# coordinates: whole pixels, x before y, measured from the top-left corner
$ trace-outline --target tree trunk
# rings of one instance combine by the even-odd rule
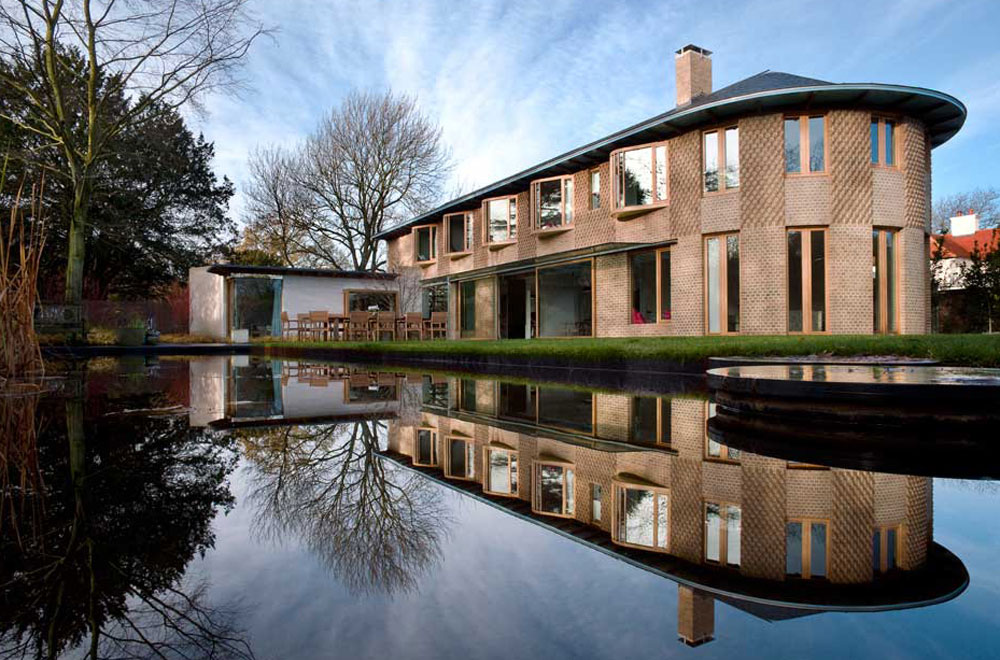
[[[73,206],[69,227],[64,302],[68,305],[78,306],[79,312],[79,325],[76,331],[83,339],[83,284],[84,278],[86,227],[90,193],[87,183],[74,183],[75,188]]]

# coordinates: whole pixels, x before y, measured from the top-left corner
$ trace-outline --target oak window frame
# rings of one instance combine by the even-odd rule
[[[612,504],[611,537],[612,542],[618,545],[653,552],[670,553],[672,540],[671,527],[672,518],[671,511],[672,498],[671,489],[647,482],[634,481],[622,479],[620,474],[612,480]],[[624,499],[628,490],[647,491],[653,494],[653,511],[652,515],[653,527],[653,545],[644,545],[623,540],[621,532],[622,517],[624,513]],[[665,496],[666,500],[664,540],[663,546],[659,544],[660,520],[660,496]]]
[[[518,449],[503,447],[491,444],[486,446],[483,456],[483,491],[494,496],[507,497],[518,497],[521,474],[521,464]],[[492,489],[490,457],[493,453],[505,454],[507,461],[506,471],[508,491],[505,492]]]
[[[873,282],[873,334],[884,334],[889,335],[900,334],[900,267],[901,258],[900,251],[899,228],[874,226],[872,230],[873,244],[873,262],[872,266]],[[885,267],[890,248],[893,262],[889,268]],[[891,294],[893,311],[889,314],[889,294]],[[891,285],[886,275],[889,271],[893,279]]]
[[[445,230],[445,243],[446,253],[454,258],[464,257],[472,253],[474,245],[474,212],[470,212],[452,213],[444,215],[443,222]],[[452,250],[452,219],[460,216],[462,219],[462,238],[463,250]]]
[[[438,449],[438,428],[427,426],[420,426],[416,429],[414,450],[412,460],[413,466],[430,467],[435,468],[439,466],[440,459]],[[420,434],[425,432],[428,433],[430,438],[430,462],[421,461],[419,442],[420,444]]]
[[[703,562],[723,567],[738,569],[742,563],[742,508],[739,503],[713,500],[705,500],[703,504],[703,522],[706,530],[703,536]],[[739,560],[734,563],[730,561],[728,545],[729,536],[728,521],[729,508],[734,508],[739,512],[740,520],[740,545]],[[715,560],[708,557],[708,510],[711,505],[718,507],[719,511],[719,558]]]
[[[802,533],[801,538],[801,573],[797,575],[787,573],[787,562],[785,575],[786,579],[829,579],[830,559],[830,552],[832,536],[831,523],[830,519],[814,518],[797,518],[786,518],[786,530],[785,534],[786,546],[786,563],[788,550],[787,545],[787,524],[796,523],[801,524]],[[813,576],[812,547],[812,526],[818,524],[825,525],[825,548],[824,557],[825,563],[822,575]]]
[[[785,244],[786,254],[785,264],[786,272],[786,332],[791,335],[803,335],[807,334],[830,335],[830,291],[829,234],[828,227],[823,227],[787,227]],[[813,329],[812,306],[812,248],[811,235],[814,231],[824,233],[823,245],[824,249],[824,330]],[[801,273],[801,298],[802,330],[791,330],[791,308],[790,285],[791,269],[788,239],[793,232],[801,234],[801,246],[802,254],[800,267]]]
[[[476,481],[475,443],[474,438],[468,435],[453,432],[445,437],[445,459],[443,467],[444,474],[447,478],[465,481]],[[452,459],[452,444],[456,442],[461,442],[464,446],[463,455],[464,465],[467,472],[465,476],[455,474]]]
[[[782,124],[782,142],[783,158],[785,162],[784,173],[786,177],[801,177],[829,175],[830,159],[829,121],[826,113],[802,113],[800,114],[785,114]],[[810,162],[810,119],[821,118],[823,122],[823,168],[818,170],[812,170]],[[785,122],[791,120],[797,120],[799,125],[799,171],[788,171],[788,156],[785,150]]]
[[[871,149],[870,152],[870,163],[872,167],[896,170],[901,169],[901,159],[902,151],[900,145],[901,124],[898,117],[882,115],[872,115],[869,127],[869,135],[871,139],[871,128],[875,126],[876,149],[875,160],[871,160]],[[887,141],[888,136],[887,125],[891,125],[892,145],[891,149],[888,148]],[[891,155],[892,163],[887,162],[887,158]]]
[[[903,543],[904,525],[896,524],[876,525],[873,529],[873,572],[877,574],[884,574],[892,571],[901,570],[901,559]],[[895,531],[895,547],[889,548],[889,531]],[[874,566],[876,557],[874,554],[876,537],[878,533],[878,566]],[[890,549],[892,554],[893,565],[890,565]]]
[[[413,239],[413,257],[416,264],[423,266],[427,266],[436,262],[438,253],[437,238],[438,240],[438,228],[436,224],[427,224],[413,227],[412,231]],[[420,259],[420,234],[426,230],[429,234],[429,254],[427,259]]]
[[[532,465],[532,499],[531,504],[532,512],[541,515],[563,518],[575,518],[575,506],[576,496],[575,491],[576,485],[575,464],[571,462],[553,458],[533,460]],[[562,469],[562,504],[560,513],[546,511],[541,508],[541,476],[543,467],[557,467]]]
[[[706,461],[733,464],[740,464],[742,457],[742,451],[738,449],[733,449],[728,446],[711,439],[708,430],[708,420],[716,415],[717,404],[713,402],[708,402],[705,409],[706,413],[704,428],[703,459]],[[715,454],[715,447],[719,447]]]
[[[702,168],[701,167],[702,190],[703,196],[711,196],[738,191],[740,187],[740,178],[739,129],[738,125],[734,124],[709,129],[702,131],[701,138]],[[717,181],[715,190],[708,190],[707,179],[708,175],[707,166],[709,153],[706,142],[707,136],[716,134],[716,173]],[[737,146],[735,175],[736,173],[736,185],[729,185],[727,154],[726,146],[730,138],[730,131],[735,131]]]
[[[740,232],[725,232],[727,233],[708,234],[703,236],[703,255],[704,269],[703,273],[704,329],[704,335],[739,335],[742,327],[742,307],[740,299],[743,289],[742,265],[743,267],[742,244],[740,237]],[[719,286],[718,297],[719,331],[711,331],[710,326],[709,292],[709,242],[714,239],[718,239],[720,247],[718,269],[717,273]],[[735,237],[737,244],[738,271],[737,276],[737,317],[736,330],[730,330],[728,310],[729,294],[729,261],[728,257],[729,241],[730,237]]]
[[[541,235],[549,233],[557,234],[574,228],[575,205],[574,200],[574,175],[564,175],[535,180],[531,182],[532,218],[532,227],[534,232]],[[545,227],[540,226],[542,197],[541,192],[542,184],[549,183],[559,181],[560,199],[560,220],[557,225]]]
[[[669,205],[670,195],[670,169],[668,140],[619,149],[611,152],[609,157],[611,177],[611,201],[612,215],[618,219],[623,220],[661,208]],[[623,188],[624,160],[626,154],[647,149],[650,151],[650,192],[652,201],[646,204],[625,205]],[[661,156],[663,161],[663,184],[662,197],[659,186],[657,165]]]
[[[517,200],[517,195],[505,195],[484,200],[482,204],[483,228],[483,242],[495,249],[499,249],[517,242],[520,211]],[[505,200],[508,205],[506,220],[506,238],[494,240],[492,236],[492,218],[490,214],[491,204],[504,202]]]
[[[628,286],[629,302],[629,325],[645,325],[668,324],[672,318],[672,273],[673,257],[670,246],[651,250],[639,250],[628,253],[628,264],[629,282]],[[656,321],[638,323],[634,318],[631,297],[635,281],[632,257],[646,253],[653,253],[655,262],[656,314]],[[663,271],[663,253],[668,253],[670,268],[668,272],[668,288],[667,295],[668,307],[664,311],[663,304]]]
[[[599,168],[594,168],[589,171],[589,210],[595,210],[601,208],[601,172]]]

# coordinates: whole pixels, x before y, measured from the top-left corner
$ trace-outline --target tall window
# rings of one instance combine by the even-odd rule
[[[596,209],[600,208],[600,171],[596,169],[590,171],[590,209]]]
[[[533,193],[535,208],[535,227],[541,230],[558,228],[572,224],[573,216],[573,176],[565,176],[538,181],[533,184]]]
[[[535,473],[532,506],[534,512],[543,514],[566,517],[572,517],[575,512],[575,471],[571,464],[544,461],[534,463]]]
[[[613,540],[620,544],[667,552],[669,548],[669,491],[663,488],[637,484],[616,482],[614,486],[615,496],[614,522],[612,528]]]
[[[490,493],[498,495],[517,495],[518,489],[518,452],[511,449],[490,447],[486,451],[485,457],[486,467],[486,479],[485,490]]]
[[[879,526],[873,530],[872,545],[873,573],[886,573],[899,567],[900,525]]]
[[[446,475],[453,478],[470,480],[475,478],[475,446],[469,437],[448,437],[448,461]]]
[[[870,127],[870,156],[872,164],[883,165],[889,167],[896,167],[897,159],[896,121],[891,119],[872,117]]]
[[[437,454],[437,431],[432,428],[420,428],[417,432],[417,443],[413,464],[428,467],[436,467],[438,463]]]
[[[448,312],[448,286],[444,283],[423,287],[421,291],[421,310],[423,319],[430,319],[433,312]]]
[[[448,249],[449,253],[459,253],[471,251],[473,247],[473,234],[474,214],[470,212],[465,213],[451,214],[445,216],[445,226],[447,227],[448,239]]]
[[[464,281],[460,283],[460,298],[459,302],[460,324],[460,332],[462,337],[470,337],[475,335],[476,329],[476,281]]]
[[[544,337],[577,336],[590,336],[593,332],[593,315],[592,278],[593,260],[579,262],[538,269],[536,275],[538,293],[537,297],[539,329],[539,336]]]
[[[718,442],[710,437],[708,429],[708,420],[716,415],[717,404],[711,401],[707,406],[706,421],[704,431],[704,457],[707,459],[730,462],[738,462],[741,458],[741,451]]]
[[[823,332],[827,331],[826,308],[826,229],[793,229],[787,233],[788,281],[788,332]]]
[[[429,375],[424,375],[421,382],[422,394],[422,401],[424,405],[443,408],[447,408],[449,404],[449,391],[448,382],[444,380],[439,381],[435,381],[433,377]]]
[[[706,561],[734,567],[740,566],[741,560],[741,509],[739,505],[714,502],[705,502],[705,543],[704,552]]]
[[[788,174],[817,173],[826,172],[826,127],[825,116],[804,116],[786,117],[784,124],[785,170]]]
[[[703,134],[704,192],[717,192],[739,188],[739,135],[737,126],[729,128],[709,131]]]
[[[876,229],[872,231],[873,287],[873,327],[875,333],[889,334],[897,332],[897,231],[890,229]]]
[[[418,262],[428,262],[436,259],[437,251],[437,227],[432,225],[427,226],[417,227],[413,230],[415,235],[415,260]]]
[[[614,195],[615,208],[621,210],[666,203],[668,194],[667,175],[667,148],[665,143],[617,151],[612,154],[612,180],[614,184]]]
[[[671,316],[671,276],[670,271],[671,257],[669,247],[661,250],[633,253],[629,258],[631,281],[631,299],[630,322],[634,324],[646,324],[669,320]]]
[[[486,201],[487,233],[487,241],[493,243],[515,240],[517,235],[517,208],[516,197],[505,197]]]
[[[459,381],[457,405],[459,410],[467,412],[477,412],[477,381],[470,379],[460,379]]]
[[[825,521],[807,520],[789,520],[786,524],[786,575],[796,577],[809,578],[826,577],[828,569],[828,552],[829,544],[828,525]]]
[[[591,486],[591,518],[593,522],[600,522],[602,519],[602,508],[603,490],[601,484],[593,483]]]
[[[537,410],[537,424],[567,431],[589,434],[593,434],[594,397],[592,392],[556,387],[538,387],[536,392]]]
[[[653,446],[670,444],[671,406],[670,400],[654,397],[633,397],[630,430],[630,441],[639,444]]]
[[[739,238],[738,234],[729,234],[705,238],[706,296],[706,311],[708,332],[712,334],[740,332],[740,271]]]

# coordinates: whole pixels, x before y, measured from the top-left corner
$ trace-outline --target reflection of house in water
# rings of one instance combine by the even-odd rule
[[[318,423],[326,421],[345,421],[395,416],[399,411],[400,388],[401,378],[395,374],[370,372],[364,369],[313,363],[273,360],[251,356],[219,356],[190,361],[190,425],[195,426],[242,426],[277,423]]]
[[[709,641],[714,634],[714,600],[720,600],[772,621],[823,611],[896,609],[950,599],[964,588],[968,577],[958,559],[932,541],[932,481],[928,478],[824,468],[733,450],[708,439],[705,425],[714,407],[701,399],[641,397],[541,386],[458,379],[424,381],[420,421],[390,423],[388,456],[474,496],[678,582],[678,632],[689,645]]]

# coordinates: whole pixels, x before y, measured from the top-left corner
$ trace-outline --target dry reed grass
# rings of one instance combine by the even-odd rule
[[[24,198],[25,182],[21,182],[10,199],[9,221],[5,221],[0,213],[0,390],[20,389],[33,386],[30,380],[41,375],[44,366],[37,337],[34,330],[34,316],[38,295],[37,283],[45,241],[45,224],[43,200],[44,176],[36,183],[32,184],[28,198]],[[6,195],[7,173],[9,157],[5,157],[0,168],[0,200]],[[24,216],[27,210],[31,222]]]

